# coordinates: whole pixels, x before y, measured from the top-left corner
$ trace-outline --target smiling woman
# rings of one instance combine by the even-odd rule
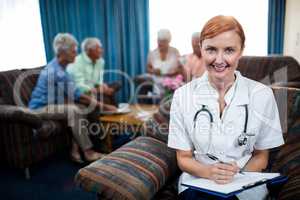
[[[0,71],[19,68],[30,68],[45,65],[46,63],[45,53],[43,39],[39,7],[39,0],[28,0],[24,1],[20,0],[1,0],[0,3],[0,52],[1,57],[0,64]]]
[[[245,35],[242,27],[235,17],[219,15],[210,19],[204,26],[200,35],[200,43],[202,59],[207,70],[200,78],[196,79],[176,90],[173,97],[170,112],[168,146],[176,150],[178,165],[183,172],[180,181],[188,174],[199,177],[208,179],[218,184],[225,184],[236,181],[232,178],[242,169],[249,171],[259,172],[265,169],[268,163],[269,149],[283,144],[283,140],[278,111],[272,89],[258,82],[249,79],[243,76],[236,70],[244,49]],[[256,200],[265,198],[268,192],[266,186],[262,185],[237,194],[238,199]],[[194,195],[204,198],[203,194],[179,185],[180,199],[190,199]],[[218,158],[213,161],[212,157]],[[242,115],[246,117],[238,117]]]

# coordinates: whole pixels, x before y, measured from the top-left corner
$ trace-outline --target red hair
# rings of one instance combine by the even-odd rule
[[[202,45],[203,40],[212,38],[224,32],[225,32],[233,30],[238,34],[241,40],[241,47],[243,50],[245,43],[245,35],[242,27],[240,23],[233,17],[231,16],[227,16],[219,15],[210,19],[204,26],[201,32],[200,37],[200,43],[201,47]]]

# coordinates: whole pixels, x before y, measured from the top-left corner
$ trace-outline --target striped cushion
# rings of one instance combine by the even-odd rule
[[[178,170],[176,163],[176,157],[175,152],[167,147],[166,144],[156,139],[149,137],[138,137],[138,138],[130,142],[108,155],[102,159],[97,161],[82,169],[78,172],[75,179],[78,185],[79,185],[88,191],[93,191],[99,194],[100,199],[119,199],[142,200],[151,199],[165,184]]]

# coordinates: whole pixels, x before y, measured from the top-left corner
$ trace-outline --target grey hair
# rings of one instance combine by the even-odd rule
[[[92,37],[88,38],[84,39],[84,40],[81,44],[81,50],[86,52],[90,49],[93,49],[97,47],[98,46],[100,46],[102,49],[102,44],[100,40],[98,38],[94,37]]]
[[[53,48],[56,56],[62,52],[68,51],[74,44],[76,47],[76,51],[77,49],[78,43],[75,37],[69,33],[58,33],[55,37],[53,43]]]
[[[160,40],[166,40],[170,42],[171,40],[171,32],[167,29],[160,29],[157,34],[157,39]]]
[[[192,35],[192,39],[200,39],[200,32],[194,32]]]

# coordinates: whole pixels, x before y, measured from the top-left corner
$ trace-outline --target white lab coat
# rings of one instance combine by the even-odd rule
[[[217,91],[212,87],[208,81],[208,76],[206,71],[200,78],[194,80],[175,91],[170,112],[170,122],[169,129],[168,146],[175,149],[197,151],[195,159],[203,163],[211,164],[213,161],[203,154],[210,153],[215,155],[225,161],[235,160],[240,168],[244,166],[252,155],[251,152],[255,149],[263,150],[273,148],[284,144],[277,106],[272,90],[268,87],[260,83],[244,77],[236,70],[236,78],[235,82],[225,95],[226,106],[220,119],[218,97]],[[249,106],[247,132],[255,136],[248,136],[247,145],[239,146],[237,143],[237,139],[244,130],[245,120],[245,105]],[[212,127],[210,127],[210,120],[209,116],[205,111],[198,114],[194,127],[194,118],[196,113],[204,105],[209,110],[213,117]],[[257,190],[255,193],[255,199],[263,199],[267,191],[265,187],[256,187],[255,190],[261,189],[261,196]],[[243,200],[243,194],[252,190],[242,192],[238,197]],[[179,192],[182,192],[185,188],[181,186],[179,181]],[[247,199],[251,199],[248,193]]]

